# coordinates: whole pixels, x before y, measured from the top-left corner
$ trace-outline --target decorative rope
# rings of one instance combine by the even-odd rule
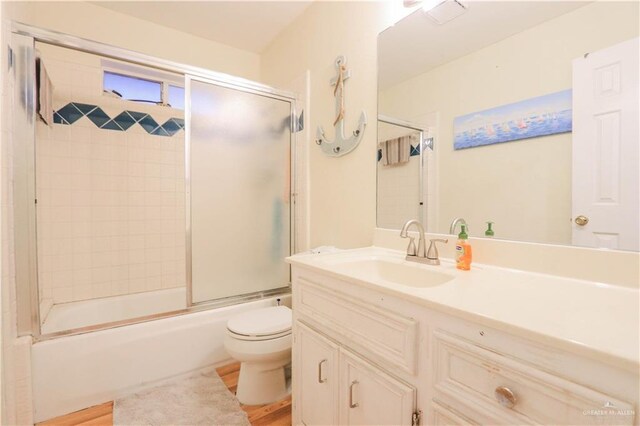
[[[338,77],[336,81],[336,85],[334,91],[334,96],[339,92],[339,98],[340,106],[338,114],[333,124],[334,128],[338,122],[344,118],[344,97],[343,93],[344,83],[344,73],[346,69],[345,65],[341,64],[339,67]]]

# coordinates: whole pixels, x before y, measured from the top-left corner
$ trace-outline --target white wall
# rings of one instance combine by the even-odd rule
[[[583,55],[638,36],[638,2],[609,4],[602,2],[588,5],[534,27],[385,90],[380,97],[380,113],[411,121],[426,113],[436,111],[440,113],[439,137],[436,142],[438,168],[439,200],[437,204],[439,223],[431,232],[447,233],[451,219],[460,216],[468,220],[472,235],[481,236],[486,228],[485,221],[493,220],[496,237],[526,241],[571,244],[571,133],[560,134],[457,151],[453,151],[453,121],[455,117],[501,105],[571,88],[572,60]]]
[[[85,116],[70,125],[54,123],[47,125],[40,119],[36,124],[36,174],[38,267],[41,302],[41,320],[45,320],[48,308],[52,304],[185,286],[184,130],[179,130],[172,136],[151,135],[136,123],[124,131],[100,129]],[[149,114],[160,125],[172,118],[185,119],[183,110],[122,100],[102,95],[102,57],[37,42],[36,46],[54,86],[53,109],[57,111],[71,102],[98,105],[111,119],[126,110]]]
[[[260,79],[260,59],[259,55],[205,39],[113,11],[87,2],[42,1],[40,2],[12,2],[11,17],[16,21],[112,45],[161,58],[255,80]],[[153,7],[150,1],[148,7]]]
[[[356,126],[360,112],[364,109],[369,120],[362,142],[354,151],[343,157],[327,158],[313,140],[307,141],[309,150],[310,246],[333,245],[344,248],[368,245],[372,243],[372,230],[375,226],[377,93],[376,64],[377,34],[405,13],[400,2],[314,2],[299,18],[283,31],[262,54],[262,82],[278,87],[286,86],[308,70],[310,74],[310,109],[305,125],[309,127],[314,136],[317,125],[322,125],[329,139],[333,139],[334,131],[332,124],[335,117],[335,101],[329,80],[335,76],[334,60],[343,53],[347,59],[347,67],[353,75],[345,84],[345,129],[348,136]]]

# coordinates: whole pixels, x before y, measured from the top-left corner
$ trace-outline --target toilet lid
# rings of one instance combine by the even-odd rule
[[[258,309],[246,312],[230,318],[227,324],[227,328],[234,333],[249,336],[265,336],[283,333],[291,329],[292,315],[291,310],[285,306],[271,307]]]

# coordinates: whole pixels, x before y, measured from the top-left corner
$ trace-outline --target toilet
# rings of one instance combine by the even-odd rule
[[[292,313],[291,309],[285,306],[277,306],[258,309],[239,314],[229,319],[224,344],[228,353],[241,364],[236,396],[242,404],[251,405],[259,405],[268,404],[285,398],[290,392],[290,388],[287,382],[286,368],[291,362],[291,356],[292,338],[291,333]]]

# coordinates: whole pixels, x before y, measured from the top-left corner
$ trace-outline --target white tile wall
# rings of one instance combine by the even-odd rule
[[[99,129],[86,116],[71,125],[54,124],[49,126],[38,120],[36,140],[36,172],[39,278],[42,307],[59,303],[185,286],[185,241],[184,132],[180,131],[171,137],[149,135],[141,126],[135,124],[126,131]],[[112,118],[125,109],[149,113],[160,125],[170,117],[182,117],[182,111],[109,98],[101,94],[101,70],[99,57],[46,46],[38,46],[55,88],[54,110],[72,101],[98,105]]]

